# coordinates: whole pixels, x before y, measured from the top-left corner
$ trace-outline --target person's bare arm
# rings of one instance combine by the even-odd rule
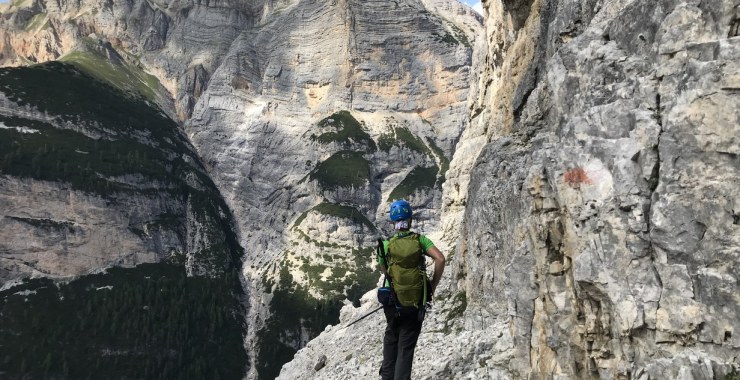
[[[434,262],[434,272],[433,277],[431,283],[431,294],[433,295],[442,277],[445,265],[445,257],[437,247],[432,247],[426,251],[426,254],[432,258]]]

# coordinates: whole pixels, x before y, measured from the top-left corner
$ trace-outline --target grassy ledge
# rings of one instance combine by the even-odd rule
[[[366,185],[370,179],[370,165],[361,152],[348,151],[344,150],[336,153],[326,160],[319,163],[309,175],[309,178],[318,182],[322,189],[327,190],[333,190],[342,187],[358,188]]]
[[[265,380],[277,377],[283,364],[291,360],[301,345],[319,334],[326,325],[339,323],[339,311],[343,305],[339,297],[319,300],[310,295],[306,287],[295,284],[293,278],[287,265],[283,262],[280,269],[277,283],[272,290],[271,315],[263,328],[257,332],[257,338],[260,343],[257,361],[257,370],[259,374],[259,379]]]
[[[385,133],[380,136],[378,145],[379,149],[387,153],[393,146],[404,147],[410,150],[426,155],[431,156],[431,151],[421,139],[415,135],[406,127],[391,127],[391,131],[389,133]]]
[[[439,175],[437,182],[435,187],[441,191],[441,185],[445,182],[446,178],[446,173],[449,169],[450,164],[450,160],[445,156],[443,151],[434,141],[431,137],[427,136],[426,139],[432,151],[435,155],[440,166]]]
[[[320,128],[324,129],[331,128],[335,131],[322,133],[320,136],[311,135],[311,139],[322,144],[336,143],[347,149],[352,147],[352,142],[366,147],[366,151],[371,153],[376,151],[377,147],[374,141],[365,131],[360,123],[353,117],[349,111],[340,111],[322,120],[317,124]]]
[[[156,92],[160,87],[160,83],[156,77],[148,74],[135,65],[123,61],[119,64],[113,63],[102,54],[98,49],[98,42],[89,37],[83,39],[84,50],[73,51],[60,58],[60,61],[74,65],[91,75],[97,79],[107,83],[120,90],[127,93],[134,93],[139,95],[151,102],[155,102],[157,96]]]
[[[436,165],[431,167],[415,167],[397,187],[392,190],[387,200],[390,201],[398,199],[404,199],[424,188],[433,189],[437,180],[437,176],[439,169]]]
[[[323,202],[317,205],[301,214],[296,220],[293,226],[296,227],[300,225],[306,217],[309,212],[315,211],[323,215],[334,216],[334,217],[348,219],[355,223],[364,225],[372,230],[376,230],[371,221],[361,212],[352,206],[343,205],[327,202]]]
[[[276,282],[264,276],[262,280],[265,287],[273,296],[270,307],[271,315],[263,329],[257,332],[259,350],[257,364],[260,379],[273,379],[278,375],[283,364],[291,360],[299,348],[322,332],[327,325],[339,323],[339,312],[346,298],[358,307],[360,297],[374,287],[379,277],[379,271],[367,267],[375,250],[371,247],[352,248],[350,260],[333,266],[331,276],[324,280],[320,275],[329,267],[322,264],[311,265],[306,258],[299,267],[292,267],[306,273],[311,287],[320,289],[324,297],[319,299],[311,295],[307,286],[296,284],[291,273],[290,264],[285,261],[281,262]]]

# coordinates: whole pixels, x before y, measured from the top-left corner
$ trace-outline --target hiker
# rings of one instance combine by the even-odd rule
[[[379,246],[378,264],[385,277],[383,289],[388,289],[389,296],[387,300],[379,294],[387,322],[383,344],[383,361],[379,372],[383,380],[410,380],[414,351],[421,329],[423,319],[429,302],[441,278],[445,264],[445,257],[426,236],[410,231],[412,220],[412,207],[406,200],[397,200],[390,205],[390,219],[394,226],[395,234],[388,240],[383,241],[382,251]],[[424,254],[434,260],[434,274],[430,282],[426,274]]]

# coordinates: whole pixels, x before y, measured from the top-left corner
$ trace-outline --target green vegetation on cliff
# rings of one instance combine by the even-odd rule
[[[352,148],[351,144],[354,143],[365,146],[369,152],[375,152],[377,147],[373,139],[365,131],[360,123],[353,117],[349,111],[340,111],[320,121],[318,125],[321,129],[332,128],[336,131],[326,132],[318,136],[312,134],[310,138],[323,144],[336,143],[347,149]]]
[[[167,117],[163,112],[135,93],[121,91],[70,64],[58,62],[49,62],[29,67],[0,68],[0,91],[12,102],[37,110],[39,114],[54,117],[56,122],[70,124],[64,128],[87,131],[87,135],[94,136],[98,139],[117,140],[124,138],[132,139],[138,142],[169,150],[179,151],[191,149],[179,131],[177,123]]]
[[[51,181],[63,181],[80,190],[105,195],[110,195],[115,192],[144,191],[159,191],[171,189],[185,183],[180,176],[193,169],[183,161],[169,155],[166,151],[143,144],[129,137],[120,136],[117,140],[94,139],[75,131],[56,128],[47,123],[15,117],[0,116],[0,123],[10,128],[0,129],[0,166],[0,172],[11,175]],[[18,128],[25,128],[35,131],[34,133],[23,133]],[[116,178],[124,176],[133,176],[129,182]],[[163,182],[167,184],[164,188],[160,187]],[[142,183],[141,187],[135,184]]]
[[[215,186],[197,159],[194,150],[181,133],[177,124],[144,99],[119,90],[84,73],[75,67],[64,63],[52,62],[30,67],[0,68],[0,91],[17,106],[11,105],[13,116],[0,116],[0,174],[62,183],[75,189],[95,194],[115,202],[117,198],[133,195],[170,198],[178,213],[179,223],[173,223],[173,215],[166,215],[170,222],[158,226],[178,232],[185,242],[186,207],[190,207],[192,216],[199,223],[208,243],[199,251],[194,253],[198,273],[224,271],[234,259],[232,255],[237,244],[230,245],[225,234],[232,227],[226,217],[228,209]],[[144,239],[143,226],[130,226],[132,231]]]
[[[309,212],[314,211],[324,215],[332,216],[340,218],[348,219],[358,224],[362,224],[366,226],[371,230],[375,230],[375,228],[371,221],[361,212],[352,206],[337,204],[329,202],[322,202],[301,214],[295,221],[294,226],[299,226],[304,219],[305,219]]]
[[[321,264],[311,264],[307,261],[303,262],[299,268],[301,272],[305,273],[308,279],[308,286],[317,289],[328,298],[337,297],[350,300],[358,306],[359,297],[372,288],[377,281],[379,273],[366,265],[370,261],[375,248],[369,247],[364,247],[359,249],[352,248],[348,249],[347,254],[352,256],[345,256],[333,259],[331,265]],[[329,275],[323,278],[327,267],[330,271]]]
[[[116,88],[124,92],[134,93],[144,97],[148,101],[155,101],[157,95],[156,93],[160,87],[159,80],[154,76],[144,72],[142,68],[124,61],[122,57],[120,62],[112,62],[98,50],[104,48],[91,38],[83,38],[83,42],[85,50],[74,51],[60,58],[60,61],[74,65],[102,82],[106,82]],[[112,47],[109,47],[111,54],[117,54],[112,52]]]
[[[28,21],[24,28],[25,31],[33,31],[43,26],[44,28],[48,23],[48,18],[46,13],[37,13]]]
[[[437,182],[436,187],[441,190],[441,185],[445,182],[446,178],[446,173],[449,169],[450,163],[449,159],[445,156],[444,152],[434,141],[431,137],[427,136],[426,139],[432,151],[437,158],[440,165],[439,173],[439,177]]]
[[[318,182],[322,189],[327,190],[333,190],[342,187],[348,187],[355,188],[364,186],[370,181],[370,163],[364,158],[362,153],[350,151],[341,151],[336,153],[327,159],[319,163],[309,175],[309,178]]]
[[[143,223],[152,228],[175,230],[188,250],[188,271],[197,275],[188,278],[183,255],[174,255],[168,263],[146,264],[130,269],[113,268],[104,273],[88,275],[62,285],[47,279],[34,279],[0,293],[0,378],[144,378],[148,379],[213,378],[242,378],[247,360],[242,341],[243,328],[242,291],[238,273],[242,251],[237,242],[228,208],[176,124],[140,96],[118,90],[68,64],[55,62],[29,67],[0,69],[0,90],[12,103],[0,111],[0,175],[56,182],[60,188],[73,188],[105,199],[111,207],[134,196],[165,203],[169,210]],[[31,225],[42,231],[75,228],[62,222],[36,218],[14,217],[15,221]],[[143,240],[149,239],[141,224],[127,227]],[[188,229],[197,228],[197,236],[185,234]]]
[[[441,190],[441,185],[445,181],[445,177],[450,165],[449,159],[445,156],[444,152],[435,142],[431,137],[426,136],[427,144],[419,137],[414,134],[406,127],[390,126],[390,132],[382,134],[379,139],[379,149],[385,152],[389,152],[394,146],[408,149],[412,151],[423,155],[436,162],[436,165],[429,167],[415,167],[409,174],[391,193],[388,200],[399,199],[404,198],[419,190],[426,188]],[[422,121],[429,123],[427,120]]]
[[[327,325],[338,323],[339,312],[346,299],[358,307],[360,297],[373,288],[377,282],[380,274],[373,264],[374,247],[348,248],[345,253],[332,248],[332,259],[326,264],[321,263],[311,264],[312,258],[302,257],[292,261],[287,259],[289,255],[295,259],[295,253],[287,252],[277,271],[277,279],[273,280],[264,275],[262,279],[263,286],[272,297],[270,308],[271,315],[263,328],[257,332],[258,349],[257,367],[260,379],[272,379],[277,376],[283,364],[291,360],[299,348],[322,332]],[[308,279],[308,286],[296,283],[291,273],[301,272]],[[318,290],[319,298],[313,295]],[[328,268],[330,274],[325,277]],[[321,258],[327,259],[325,253]]]
[[[404,147],[410,150],[426,155],[431,155],[431,151],[418,136],[414,135],[407,127],[391,127],[391,131],[388,133],[382,134],[379,139],[379,149],[388,153],[393,146]]]
[[[261,330],[257,332],[257,338],[260,343],[257,358],[257,368],[260,380],[274,379],[278,375],[283,364],[291,360],[300,346],[320,333],[326,325],[338,323],[339,311],[343,305],[340,297],[334,297],[324,300],[319,300],[310,295],[304,286],[296,286],[288,267],[283,264],[280,269],[278,282],[276,288],[272,290],[273,299],[270,304],[271,316]]]
[[[437,176],[439,169],[436,165],[431,167],[415,167],[393,191],[389,194],[388,201],[399,199],[404,199],[418,191],[424,189],[433,189],[437,180]]]

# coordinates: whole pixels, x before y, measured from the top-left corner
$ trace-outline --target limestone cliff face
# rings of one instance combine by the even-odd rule
[[[263,341],[280,342],[253,356],[252,370],[273,371],[328,322],[335,322],[342,298],[357,299],[363,290],[373,287],[378,273],[372,273],[372,248],[376,237],[384,234],[385,209],[392,198],[408,197],[417,207],[417,222],[423,231],[438,229],[443,187],[456,144],[467,122],[467,104],[473,48],[482,21],[472,10],[452,0],[363,1],[349,0],[325,1],[294,0],[233,2],[55,2],[32,0],[7,4],[0,19],[0,61],[4,65],[25,64],[59,58],[90,70],[105,81],[135,77],[134,84],[118,81],[125,90],[140,93],[183,121],[185,130],[237,220],[241,243],[248,253],[244,273],[251,287],[248,345],[253,350]],[[291,305],[306,301],[305,307],[314,310],[316,303],[329,302],[331,311],[317,319],[293,308],[288,322],[274,318],[277,305],[286,305],[285,289],[300,288],[300,296]],[[97,62],[120,59],[121,70],[98,70]],[[89,52],[99,52],[91,63]]]
[[[271,249],[269,240],[280,236],[258,226],[293,218],[325,198],[336,203],[358,198],[350,203],[367,206],[372,220],[378,207],[415,166],[437,165],[440,172],[445,170],[463,126],[470,65],[472,33],[475,29],[474,19],[469,15],[467,29],[433,13],[417,2],[402,2],[390,7],[384,2],[317,2],[294,2],[273,10],[260,27],[237,38],[223,63],[210,79],[208,90],[203,95],[186,127],[196,146],[202,147],[206,162],[211,163],[217,181],[222,184],[238,214],[253,216],[243,221],[241,231],[255,238],[243,237],[246,245],[268,253],[259,257],[269,261],[280,250]],[[343,150],[362,152],[370,163],[372,177],[355,189],[328,191],[315,176],[302,180],[335,153]],[[351,142],[346,135],[330,139],[328,134],[336,133],[337,123],[326,122],[341,110],[350,110],[350,116],[358,121],[369,144]],[[428,201],[422,197],[419,202],[423,210]],[[422,219],[434,220],[431,214]]]
[[[241,32],[254,26],[275,7],[286,2],[278,0],[227,1],[219,2],[168,1],[156,2],[137,1],[104,3],[97,1],[61,2],[40,0],[27,0],[3,4],[1,9],[0,28],[3,32],[0,42],[0,65],[12,66],[58,59],[73,50],[80,40],[93,34],[110,42],[116,49],[130,54],[151,73],[159,79],[175,99],[174,107],[180,119],[185,120],[205,87],[210,75],[215,71],[234,40]]]
[[[486,0],[485,38],[475,40],[476,19],[460,5],[442,1],[307,1],[66,3],[35,1],[14,2],[2,11],[0,50],[4,65],[42,61],[77,51],[84,38],[103,39],[127,61],[127,73],[153,72],[160,85],[141,75],[139,88],[180,120],[237,220],[241,242],[248,254],[243,271],[251,287],[248,347],[253,351],[250,376],[270,377],[295,349],[307,345],[280,373],[283,378],[375,378],[379,361],[382,318],[378,315],[348,329],[342,326],[375,306],[371,292],[361,299],[361,307],[343,306],[338,325],[307,342],[341,306],[341,298],[355,299],[372,279],[370,250],[389,199],[405,195],[417,205],[420,231],[430,233],[451,262],[420,341],[414,375],[423,378],[498,378],[721,379],[737,364],[738,338],[739,173],[738,58],[738,1],[648,0]],[[1,188],[7,205],[33,201],[14,199],[30,186],[56,199],[83,199],[85,207],[53,207],[27,216],[13,206],[3,223],[12,232],[45,231],[27,240],[30,248],[76,244],[90,252],[110,246],[79,237],[77,222],[57,215],[85,213],[99,201],[79,194],[64,195],[49,184],[10,179]],[[49,270],[65,260],[38,260],[38,270]],[[32,127],[8,122],[5,127],[19,134]],[[171,93],[171,103],[162,100],[159,85]],[[321,354],[327,357],[325,369],[314,369]],[[138,178],[115,178],[128,185],[139,185]],[[171,242],[177,233],[150,239]],[[82,65],[86,61],[73,54],[69,59]]]
[[[144,83],[143,91],[157,91],[160,84],[174,96],[174,103],[152,96],[166,111],[179,115],[197,147],[202,150],[219,184],[223,184],[237,215],[244,211],[242,231],[260,230],[246,223],[264,225],[264,219],[253,215],[274,213],[244,204],[243,183],[235,184],[235,178],[259,181],[250,190],[263,198],[286,185],[274,181],[281,171],[287,176],[280,181],[292,184],[337,151],[354,147],[306,139],[332,130],[318,126],[321,121],[342,110],[350,110],[377,143],[383,137],[382,157],[372,158],[373,175],[384,179],[384,189],[374,180],[372,188],[354,192],[354,197],[373,192],[368,210],[373,216],[383,195],[387,197],[414,167],[436,165],[441,184],[455,145],[466,122],[465,111],[470,75],[471,49],[479,23],[477,15],[457,2],[444,0],[404,1],[388,6],[387,2],[319,1],[264,1],[203,3],[183,2],[130,2],[107,4],[91,1],[65,3],[31,0],[3,5],[0,27],[3,31],[0,61],[3,65],[26,64],[60,58],[79,63],[73,56],[88,39],[98,40],[134,68],[154,75],[159,84]],[[277,209],[287,213],[286,218],[294,218],[324,197],[315,197]],[[244,239],[245,247],[266,250],[266,238]],[[427,204],[439,191],[417,202]],[[435,220],[431,213],[422,219]],[[264,155],[265,148],[276,156]]]
[[[427,230],[437,229],[443,182],[460,133],[464,127],[472,48],[477,22],[468,9],[461,14],[432,7],[446,2],[430,3],[429,8],[417,1],[402,1],[391,4],[379,1],[302,1],[275,8],[259,27],[236,38],[194,109],[186,129],[234,211],[240,218],[241,240],[249,253],[244,270],[254,289],[250,304],[255,326],[268,326],[262,331],[281,331],[266,305],[285,304],[282,293],[269,292],[272,283],[305,286],[307,292],[318,299],[331,299],[331,295],[349,292],[354,284],[369,290],[378,279],[363,274],[372,270],[372,248],[384,222],[389,199],[408,197],[417,205],[420,225]],[[281,341],[277,346],[255,345],[265,350],[263,363],[271,357],[284,357],[305,343],[307,322],[297,318],[293,323],[283,323],[296,331],[259,338],[263,341]]]
[[[31,68],[5,68],[0,71],[0,129],[3,151],[0,181],[0,203],[2,211],[0,240],[0,286],[31,276],[69,278],[115,266],[127,266],[167,260],[185,265],[189,275],[220,275],[232,265],[239,252],[228,240],[234,233],[230,226],[231,217],[216,188],[206,174],[193,148],[174,122],[142,99],[129,98],[69,65],[54,63]],[[136,113],[136,118],[127,118],[128,113]]]
[[[504,59],[498,72],[516,69],[520,76],[512,87],[501,90],[488,144],[480,155],[472,176],[457,268],[459,288],[466,291],[470,305],[490,313],[489,321],[511,321],[505,332],[513,339],[508,367],[512,376],[567,376],[611,378],[716,378],[727,373],[738,352],[738,264],[737,183],[740,173],[737,77],[740,39],[736,38],[737,2],[700,3],[688,1],[542,2],[509,2],[486,4],[490,15],[510,22],[488,20],[490,46],[503,41],[497,33],[515,35],[516,41],[502,51]],[[488,56],[495,60],[497,49],[491,46]]]
[[[454,234],[458,220],[464,223],[454,250],[449,246],[453,268],[422,333],[413,372],[420,378],[479,378],[722,379],[738,366],[738,257],[740,248],[736,188],[740,177],[738,93],[738,3],[731,1],[541,1],[484,1],[487,16],[484,55],[480,57],[481,83],[471,91],[471,124],[458,145],[445,188],[445,232]],[[283,370],[281,378],[373,378],[380,363],[381,316],[348,328],[342,326],[374,306],[373,294],[367,294],[362,308],[345,307],[340,323],[307,345]],[[326,368],[314,370],[321,354],[326,356]],[[461,151],[471,152],[476,159],[463,158]]]

